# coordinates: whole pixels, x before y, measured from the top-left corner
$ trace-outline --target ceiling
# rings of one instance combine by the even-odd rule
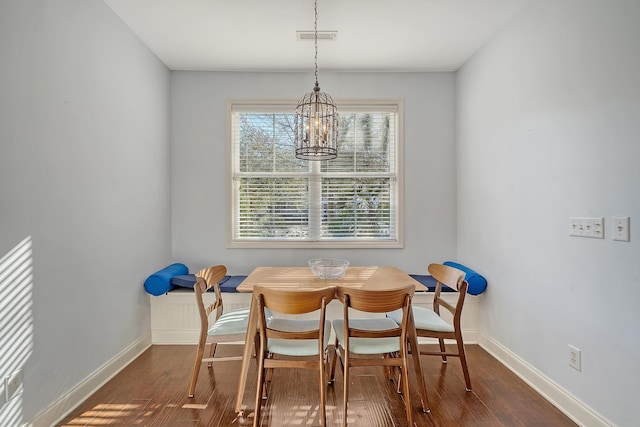
[[[298,41],[296,31],[314,31],[314,0],[104,0],[133,32],[172,70],[265,71],[310,71],[314,65],[314,40]],[[320,70],[347,71],[448,71],[457,69],[530,0],[318,0],[318,31],[337,31],[336,41],[320,40],[318,44],[318,66]]]

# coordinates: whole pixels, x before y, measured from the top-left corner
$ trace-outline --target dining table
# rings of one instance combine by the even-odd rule
[[[302,291],[330,286],[372,290],[391,290],[404,287],[409,284],[414,284],[417,291],[425,291],[424,286],[399,268],[394,266],[349,266],[343,276],[338,279],[322,279],[314,276],[309,267],[269,267],[264,266],[255,268],[237,288],[237,292],[252,292],[255,285],[289,289],[294,288]],[[249,366],[252,357],[254,337],[256,333],[258,324],[257,305],[255,298],[251,298],[250,311],[238,387],[235,410],[238,414],[244,411],[243,403]],[[428,403],[418,348],[417,336],[412,314],[410,310],[408,339],[421,398],[423,410],[428,411]]]

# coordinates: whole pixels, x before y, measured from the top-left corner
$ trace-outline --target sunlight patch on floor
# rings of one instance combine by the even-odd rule
[[[207,405],[205,404],[185,404],[181,407],[184,409],[196,409],[203,410],[207,408]]]
[[[142,404],[121,404],[103,403],[95,405],[92,409],[84,412],[79,416],[67,422],[64,426],[96,426],[123,425],[124,421],[137,425],[144,425],[145,421],[154,413],[148,410],[143,413],[138,412],[147,408],[148,402]],[[130,421],[133,417],[134,421]]]

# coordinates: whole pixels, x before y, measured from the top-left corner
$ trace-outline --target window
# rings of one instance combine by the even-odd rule
[[[400,220],[401,184],[400,168],[402,105],[400,101],[382,102],[369,101],[365,103],[347,102],[339,104],[339,130],[338,159],[320,162],[295,159],[293,137],[295,103],[263,103],[247,101],[229,101],[232,164],[231,173],[232,187],[230,241],[230,247],[402,247],[402,236]]]

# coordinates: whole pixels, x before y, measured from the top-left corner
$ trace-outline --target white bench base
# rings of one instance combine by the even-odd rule
[[[153,345],[168,344],[196,345],[199,334],[200,322],[193,291],[189,289],[178,289],[161,296],[150,296],[151,308],[151,339]],[[465,343],[472,344],[478,343],[479,329],[479,302],[480,296],[467,295],[461,321]],[[252,293],[222,293],[225,311],[249,307]],[[432,309],[433,293],[427,292],[416,292],[412,304]],[[342,317],[342,306],[339,301],[333,300],[327,308],[327,318],[331,320]],[[442,293],[444,299],[454,303],[457,297],[457,293]],[[207,293],[204,298],[213,301],[216,296],[212,293]],[[449,313],[444,309],[445,320],[452,321],[445,315]]]

